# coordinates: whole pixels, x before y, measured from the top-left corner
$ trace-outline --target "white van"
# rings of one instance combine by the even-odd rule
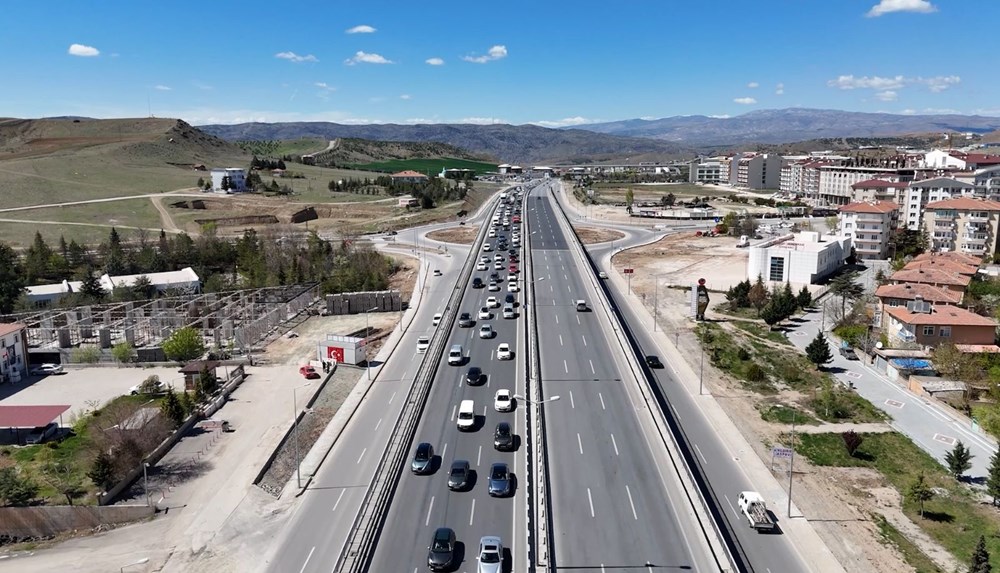
[[[460,404],[458,411],[457,426],[460,431],[465,431],[472,430],[475,425],[475,408],[473,400],[463,400]]]
[[[463,352],[463,348],[461,344],[456,344],[451,346],[448,356],[448,365],[461,365],[464,360]]]

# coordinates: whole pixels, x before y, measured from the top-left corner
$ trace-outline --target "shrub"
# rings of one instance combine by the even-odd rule
[[[745,376],[747,380],[751,382],[760,382],[766,379],[766,373],[760,365],[753,363],[747,368]]]
[[[833,331],[836,335],[853,346],[859,346],[861,341],[866,337],[868,329],[867,325],[861,324],[845,324],[834,328]]]

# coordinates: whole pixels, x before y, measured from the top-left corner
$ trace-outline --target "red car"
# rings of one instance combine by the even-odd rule
[[[509,265],[509,273],[512,274],[518,274],[519,272],[518,266],[516,264],[513,264]]]
[[[321,377],[314,367],[310,365],[304,365],[299,368],[299,372],[304,378],[309,379],[317,379]]]

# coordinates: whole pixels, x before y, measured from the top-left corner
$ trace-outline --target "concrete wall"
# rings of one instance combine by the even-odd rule
[[[0,507],[0,536],[11,542],[36,538],[45,538],[69,531],[93,528],[103,524],[121,524],[151,517],[156,509],[151,506],[127,506],[54,506],[32,507]]]

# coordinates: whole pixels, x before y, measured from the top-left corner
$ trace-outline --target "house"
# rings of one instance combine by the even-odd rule
[[[963,298],[963,293],[948,290],[928,284],[915,283],[882,284],[874,291],[878,301],[875,310],[875,323],[883,330],[887,329],[885,309],[891,307],[904,307],[911,302],[922,300],[934,305],[949,305],[956,306],[960,304]]]
[[[975,189],[974,185],[949,177],[936,177],[912,182],[907,185],[906,196],[903,207],[903,215],[906,228],[913,230],[919,230],[923,223],[923,217],[927,204],[973,193]]]
[[[212,376],[216,376],[216,369],[220,366],[221,362],[213,360],[196,360],[188,363],[177,371],[184,375],[184,387],[185,391],[194,391],[198,380],[203,371],[208,371]]]
[[[956,197],[928,203],[924,210],[924,228],[930,237],[931,247],[933,251],[953,251],[978,255],[994,255],[1000,248],[998,238],[1000,227],[1000,202],[992,201],[970,197]]]
[[[927,252],[916,256],[911,262],[915,261],[934,260],[945,260],[964,264],[970,266],[979,267],[983,261],[982,257],[966,253],[954,252]]]
[[[211,169],[212,189],[215,192],[228,193],[245,192],[246,190],[245,171],[241,168],[215,168]],[[224,180],[227,184],[227,188],[224,190]]]
[[[26,325],[21,323],[0,323],[0,384],[18,382],[27,375],[27,344]]]
[[[885,307],[884,331],[893,347],[901,343],[914,343],[924,346],[934,347],[945,342],[964,345],[979,345],[990,346],[995,345],[997,321],[978,315],[960,307],[948,305],[934,305],[922,300],[916,300],[903,307]]]
[[[25,288],[26,297],[33,306],[39,308],[50,306],[67,294],[79,291],[83,281],[69,281],[63,280],[63,282],[43,285],[29,286]]]
[[[892,274],[888,279],[894,284],[908,283],[925,284],[963,294],[971,281],[971,277],[935,268],[904,268]]]
[[[765,281],[778,282],[789,282],[799,285],[811,284],[841,268],[850,253],[852,245],[852,238],[848,236],[822,236],[816,232],[808,232],[786,235],[749,248],[748,267],[747,277],[753,282],[760,275]]]
[[[391,175],[392,181],[395,183],[421,183],[426,182],[429,178],[424,174],[411,170],[404,170]]]
[[[889,241],[893,231],[897,228],[899,209],[895,202],[887,201],[873,201],[847,204],[839,209],[840,215],[840,233],[845,236],[850,236],[858,258],[864,260],[880,260],[889,258]]]

